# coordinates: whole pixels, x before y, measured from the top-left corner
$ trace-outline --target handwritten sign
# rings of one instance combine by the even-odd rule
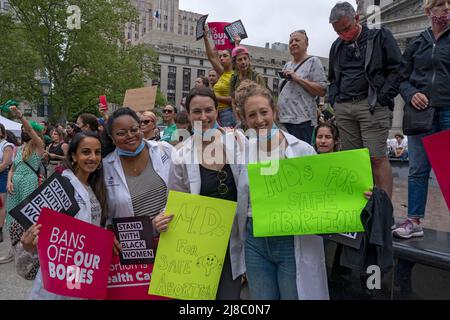
[[[235,36],[239,36],[241,40],[247,38],[248,38],[247,32],[246,31],[241,20],[238,20],[223,28],[225,29],[224,30],[231,43],[234,43],[234,40]]]
[[[114,218],[113,221],[114,230],[117,238],[121,245],[122,250],[120,254],[120,261],[122,265],[145,264],[153,264],[156,248],[156,244],[153,239],[152,223],[149,217],[128,217],[126,218]]]
[[[108,283],[107,300],[166,300],[166,298],[147,294],[152,275],[153,264],[122,265],[119,260],[119,256],[114,255],[109,270]]]
[[[229,23],[223,22],[208,22],[208,24],[212,39],[214,41],[215,47],[218,50],[228,50],[226,49],[232,50],[235,46],[233,43],[232,44],[224,31],[224,28],[229,25]]]
[[[450,211],[450,165],[450,130],[449,130],[428,136],[423,139],[423,144],[437,179],[441,190],[445,200]]]
[[[362,194],[373,187],[371,166],[368,149],[356,150],[296,158],[279,160],[279,169],[277,173],[272,175],[261,175],[263,164],[252,164],[248,165],[250,192],[252,208],[254,233],[256,237],[271,236],[358,232],[364,231],[360,218],[361,212],[367,202]]]
[[[63,213],[74,217],[80,209],[74,196],[74,188],[68,179],[55,172],[40,186],[25,199],[9,212],[12,217],[26,230],[37,222],[42,208],[49,208],[57,212]]]
[[[113,244],[113,233],[93,225],[48,209],[44,208],[41,213],[38,223],[42,224],[38,244],[38,251],[44,287],[47,291],[64,296],[91,299],[106,299],[109,266],[111,261]]]
[[[150,286],[150,294],[185,300],[214,300],[216,296],[232,225],[234,218],[237,204],[230,201],[171,191],[169,195],[166,212],[175,214],[169,226],[169,230],[161,234]]]
[[[204,37],[204,29],[208,15],[203,15],[205,16],[200,17],[198,21],[197,20],[196,31],[196,39],[197,41]]]

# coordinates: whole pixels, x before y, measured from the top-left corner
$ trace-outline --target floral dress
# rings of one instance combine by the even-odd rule
[[[8,213],[19,204],[38,187],[38,178],[35,172],[32,171],[25,163],[22,158],[23,147],[17,148],[17,153],[14,159],[13,166],[14,164],[14,173],[12,178],[14,194],[7,193],[7,212],[6,227],[8,230],[13,219]],[[33,152],[27,161],[28,164],[37,172],[41,163],[42,157]]]

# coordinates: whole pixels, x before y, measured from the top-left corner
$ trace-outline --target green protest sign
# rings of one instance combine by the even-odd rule
[[[174,214],[174,219],[170,222],[168,231],[161,234],[149,289],[149,294],[184,300],[215,300],[231,230],[237,205],[235,202],[179,192],[170,191],[166,212]]]
[[[268,164],[248,164],[249,181],[253,221],[254,235],[258,237],[269,236],[320,234],[354,232],[360,232],[364,230],[360,220],[360,214],[367,202],[363,195],[364,192],[370,190],[373,186],[372,174],[369,153],[367,149],[356,150],[279,160],[279,167],[277,173],[270,175],[262,175],[263,170]]]

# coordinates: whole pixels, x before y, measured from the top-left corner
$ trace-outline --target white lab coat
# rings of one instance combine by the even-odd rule
[[[107,192],[107,196],[109,213],[106,225],[112,225],[112,218],[127,217],[133,217],[134,215],[131,196],[128,187],[126,179],[119,156],[116,150],[103,159],[104,176]],[[174,149],[171,145],[165,142],[145,141],[148,147],[150,157],[155,171],[167,185],[168,183],[169,173],[172,161],[171,160],[172,153]]]
[[[237,208],[230,236],[229,248],[233,280],[245,273],[245,258],[244,254],[245,234],[246,220],[249,202],[247,173],[245,163],[243,151],[247,142],[244,136],[240,133],[236,139],[234,133],[230,132],[222,135],[222,142],[225,147],[227,162],[230,166],[237,189]],[[169,179],[169,188],[172,190],[194,194],[200,194],[201,186],[201,180],[199,164],[197,153],[197,148],[192,137],[184,142],[173,158],[174,162]],[[239,139],[239,143],[235,142]]]
[[[64,170],[61,176],[68,178],[70,182],[74,188],[74,196],[80,208],[79,212],[75,216],[75,218],[91,224],[91,205],[89,193],[85,187],[79,179],[75,176],[71,170]],[[36,300],[79,300],[79,298],[68,297],[55,294],[49,292],[43,288],[43,285],[41,271],[39,270],[36,275],[30,294],[29,299]],[[36,259],[38,258],[36,253],[35,255]],[[21,246],[21,243],[18,244]]]
[[[325,258],[323,242],[322,237],[315,235],[305,235],[303,236],[294,236],[294,242],[296,266],[296,278],[298,295],[300,300],[328,300],[329,296]],[[313,147],[284,131],[282,131],[287,143],[285,154],[285,158],[292,158],[316,154]],[[250,162],[257,162],[254,153],[250,153]],[[255,148],[256,139],[250,139],[249,146]]]

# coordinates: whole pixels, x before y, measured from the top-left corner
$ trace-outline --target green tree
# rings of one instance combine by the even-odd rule
[[[77,114],[84,112],[96,112],[99,95],[107,95],[108,101],[121,105],[126,89],[143,87],[146,79],[154,78],[154,71],[157,67],[158,56],[154,51],[144,46],[131,46],[125,40],[125,25],[129,22],[134,30],[133,23],[138,23],[138,11],[129,1],[117,0],[73,0],[69,1],[55,0],[9,0],[10,6],[14,14],[15,23],[11,25],[4,23],[0,24],[0,34],[8,33],[20,43],[11,45],[11,50],[21,46],[28,50],[28,54],[24,52],[7,63],[11,55],[5,57],[6,69],[11,70],[20,65],[21,77],[3,79],[3,74],[0,75],[0,83],[6,82],[11,91],[28,100],[40,101],[40,90],[38,81],[34,80],[35,71],[39,70],[48,77],[52,84],[52,89],[49,101],[54,113],[54,119],[63,119],[72,118]],[[80,29],[75,28],[72,22],[77,20],[76,12],[67,11],[69,7],[75,5],[80,9]],[[6,21],[9,17],[1,17]]]

